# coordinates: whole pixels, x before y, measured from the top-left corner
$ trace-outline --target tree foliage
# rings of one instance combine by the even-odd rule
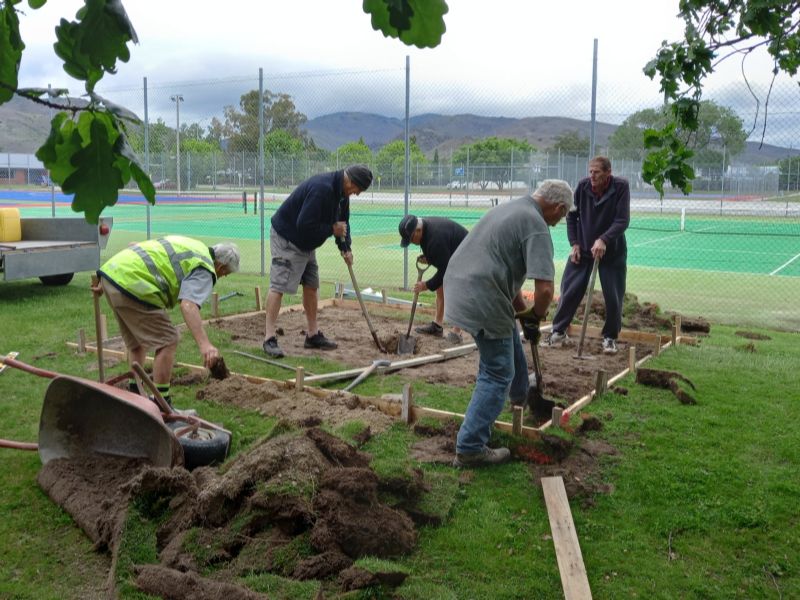
[[[228,149],[235,151],[254,151],[258,149],[260,127],[259,122],[259,90],[252,90],[240,96],[239,109],[232,106],[225,107],[224,112],[225,121],[221,126],[221,136],[228,139]],[[264,127],[265,137],[275,131],[281,131],[285,134],[297,139],[302,146],[313,148],[313,143],[301,128],[307,122],[307,117],[298,111],[291,96],[284,93],[275,93],[264,89],[263,99]],[[212,120],[212,128],[216,124]]]
[[[564,133],[556,137],[552,149],[560,152],[564,154],[580,156],[588,156],[590,144],[590,140],[588,136],[582,136],[578,131],[572,130]]]
[[[405,173],[405,144],[403,140],[395,140],[383,146],[377,153],[375,157],[375,170],[377,175],[387,180],[391,180],[394,182],[403,181]],[[417,165],[428,165],[428,160],[413,138],[409,143],[409,150],[410,162],[412,169]]]
[[[346,143],[337,148],[336,153],[340,165],[363,164],[370,164],[373,160],[373,155],[372,151],[366,144],[362,137],[358,141]]]
[[[658,78],[661,90],[669,102],[669,122],[662,128],[645,130],[645,147],[649,152],[643,167],[643,177],[662,193],[666,181],[688,193],[694,173],[688,163],[693,154],[687,147],[693,133],[700,128],[699,115],[704,81],[719,63],[736,56],[743,61],[753,52],[763,48],[773,59],[773,77],[782,71],[793,77],[800,66],[800,1],[770,0],[679,0],[679,14],[685,22],[684,39],[676,42],[663,42],[655,57],[644,68],[645,74],[652,79]]]
[[[52,118],[50,136],[36,154],[51,173],[51,178],[67,194],[74,193],[73,210],[84,213],[87,220],[96,223],[104,208],[117,202],[119,190],[133,178],[148,202],[155,203],[155,190],[149,177],[143,170],[129,141],[126,123],[140,124],[138,117],[130,111],[96,95],[93,89],[105,74],[115,74],[118,61],[126,62],[130,59],[129,43],[139,42],[121,0],[85,0],[73,20],[62,19],[55,29],[54,53],[62,60],[65,72],[82,83],[90,100],[58,99],[68,91],[42,88],[19,89],[18,75],[25,47],[20,31],[21,0],[0,0],[0,104],[7,102],[16,94],[60,111]],[[364,0],[363,10],[372,16],[372,27],[407,44],[426,48],[438,45],[445,30],[443,16],[447,11],[445,0]],[[225,124],[215,118],[209,128],[209,140],[202,141],[197,134],[192,138],[194,142],[219,144],[230,128],[236,138],[232,145],[247,149],[258,149],[258,91],[242,96],[241,111],[226,112]],[[269,105],[267,132],[281,130],[313,150],[313,141],[305,138],[299,128],[305,121],[305,116],[297,112],[289,96],[267,92],[263,100]],[[152,152],[167,151],[169,136],[153,136]],[[42,7],[47,0],[27,0],[27,6],[34,11]],[[270,143],[288,142],[284,135],[276,133]],[[134,145],[143,147],[143,137],[135,134]]]
[[[509,138],[488,137],[471,144],[462,146],[455,151],[452,158],[453,162],[464,164],[469,163],[472,180],[477,182],[483,188],[487,187],[488,182],[495,182],[499,189],[503,189],[505,182],[511,181],[511,166],[515,163],[520,164],[526,161],[529,155],[535,148],[526,140],[521,140]]]
[[[724,156],[725,160],[744,151],[747,135],[743,122],[733,110],[713,102],[704,100],[700,102],[697,118],[697,128],[682,136],[692,145],[697,164],[713,162],[719,163]],[[643,160],[646,155],[643,133],[647,130],[662,130],[670,121],[670,113],[663,107],[658,108],[641,110],[631,115],[618,127],[609,140],[610,154],[615,158],[635,160]]]

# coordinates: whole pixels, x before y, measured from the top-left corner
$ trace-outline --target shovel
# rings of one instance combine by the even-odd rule
[[[538,351],[538,345],[531,338],[530,343],[535,380],[535,386],[529,386],[526,400],[529,408],[537,419],[549,418],[552,413],[552,409],[556,406],[556,402],[543,396],[543,385],[541,367]]]
[[[413,325],[419,292],[415,292],[412,305],[410,318],[407,332],[404,336],[400,336],[398,340],[398,346],[397,350],[398,354],[413,354],[416,344],[416,338],[410,336],[411,329]],[[423,262],[424,258],[421,254],[416,260],[416,266],[418,273],[417,284],[421,281],[424,273],[431,266],[427,262]]]
[[[382,353],[386,354],[388,351],[384,348],[379,339],[376,331],[373,326],[361,295],[360,289],[357,283],[354,271],[351,264],[345,261],[348,269],[355,293],[361,308],[363,314],[367,322],[368,327],[375,343],[378,348]]]
[[[593,360],[595,357],[587,355],[585,356],[582,354],[591,306],[596,277],[600,258],[595,258],[590,278],[585,305],[585,310],[577,352],[577,354],[573,358],[587,360]]]

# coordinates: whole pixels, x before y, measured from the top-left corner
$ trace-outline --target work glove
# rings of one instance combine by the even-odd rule
[[[534,311],[533,305],[525,310],[515,313],[515,317],[519,320],[525,339],[537,345],[539,344],[541,338],[540,323],[540,318]]]

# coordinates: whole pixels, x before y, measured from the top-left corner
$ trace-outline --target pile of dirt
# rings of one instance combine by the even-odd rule
[[[227,464],[222,472],[205,466],[190,473],[182,468],[155,468],[127,459],[94,457],[90,460],[53,460],[43,467],[38,481],[51,498],[68,511],[99,548],[112,549],[115,565],[126,513],[131,505],[157,523],[156,541],[160,565],[137,567],[136,585],[143,591],[179,598],[261,598],[247,590],[221,582],[250,572],[269,572],[297,579],[327,579],[353,566],[354,560],[366,556],[392,558],[411,552],[417,543],[416,525],[409,513],[383,503],[382,496],[389,491],[396,498],[406,491],[405,503],[418,505],[427,488],[421,471],[414,471],[403,486],[394,479],[382,480],[369,466],[370,456],[319,428],[288,432],[262,441]],[[341,587],[352,590],[361,580],[373,585],[374,579],[353,571],[341,577]],[[384,574],[382,582],[403,581],[402,574]],[[184,584],[175,588],[172,569],[185,574],[176,579]],[[215,569],[214,581],[197,575]]]
[[[393,422],[391,417],[381,412],[358,396],[343,392],[333,392],[321,397],[305,391],[298,391],[274,382],[255,383],[240,375],[234,375],[222,380],[209,380],[206,387],[197,391],[196,398],[221,404],[227,404],[257,411],[265,416],[276,417],[301,426],[315,420],[325,422],[335,427],[353,421],[360,421],[366,425],[374,432],[385,431]]]

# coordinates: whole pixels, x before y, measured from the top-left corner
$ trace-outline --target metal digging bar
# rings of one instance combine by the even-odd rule
[[[594,261],[590,278],[585,304],[585,310],[578,347],[577,354],[573,357],[577,359],[590,360],[596,358],[588,355],[582,355],[583,347],[585,339],[592,300],[595,283],[600,258],[595,258]]]

